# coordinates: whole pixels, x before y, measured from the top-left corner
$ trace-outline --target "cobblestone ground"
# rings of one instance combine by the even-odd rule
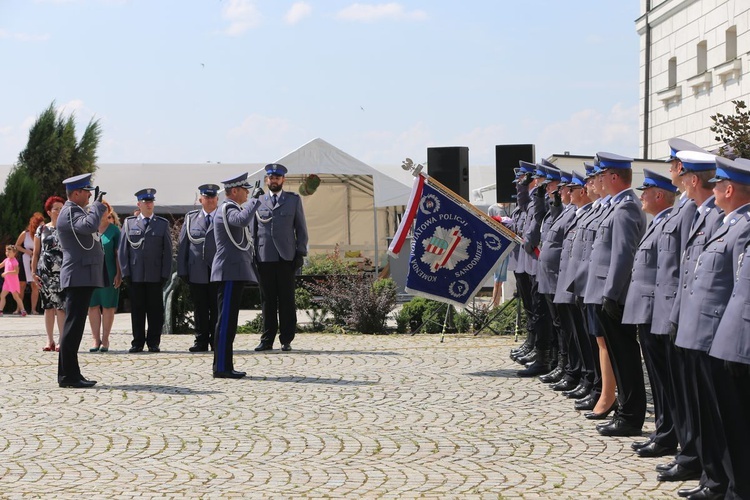
[[[203,498],[286,497],[574,498],[583,497],[676,498],[675,492],[683,483],[657,484],[654,466],[669,459],[640,459],[629,450],[630,438],[602,438],[568,401],[536,380],[515,378],[516,366],[507,358],[514,339],[495,336],[448,336],[443,344],[437,336],[379,336],[302,334],[294,341],[294,352],[252,352],[258,336],[239,335],[236,342],[235,368],[249,372],[242,380],[211,379],[211,354],[188,354],[191,336],[164,336],[161,354],[127,354],[129,317],[118,314],[110,353],[88,353],[90,338],[85,335],[80,355],[84,376],[100,381],[94,389],[59,389],[56,384],[56,354],[41,352],[44,340],[42,317],[0,318],[0,497],[90,498],[171,497]]]

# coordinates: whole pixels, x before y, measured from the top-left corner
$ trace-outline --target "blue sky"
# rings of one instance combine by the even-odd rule
[[[555,153],[592,154],[603,149],[631,156],[638,155],[638,37],[635,28],[639,2],[618,0],[486,0],[482,1],[404,0],[396,2],[241,0],[0,0],[0,57],[2,80],[0,123],[0,164],[13,164],[25,144],[32,120],[53,101],[66,112],[75,112],[80,132],[91,117],[100,119],[104,133],[98,156],[101,163],[168,163],[185,162],[260,163],[273,161],[317,136],[372,165],[399,164],[407,156],[424,162],[427,146],[469,146],[471,165],[494,165],[495,144],[535,143],[538,157]]]

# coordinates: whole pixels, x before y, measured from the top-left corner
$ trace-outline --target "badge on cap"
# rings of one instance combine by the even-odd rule
[[[248,189],[253,188],[247,181],[248,173],[246,172],[241,174],[234,178],[229,179],[222,181],[225,189],[236,187],[242,187]]]
[[[202,196],[211,197],[216,197],[220,189],[219,185],[211,184],[205,184],[198,187],[199,191]]]
[[[156,192],[155,188],[144,188],[135,193],[135,195],[138,201],[154,201]]]
[[[280,164],[275,163],[269,164],[265,166],[266,175],[270,176],[271,175],[285,176],[288,171],[286,167]]]

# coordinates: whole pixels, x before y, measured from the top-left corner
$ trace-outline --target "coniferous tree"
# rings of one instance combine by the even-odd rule
[[[43,212],[42,202],[39,201],[39,186],[23,167],[14,166],[6,180],[5,190],[0,196],[0,227],[2,231],[1,244],[15,243],[18,236],[27,226],[30,218],[35,211]]]

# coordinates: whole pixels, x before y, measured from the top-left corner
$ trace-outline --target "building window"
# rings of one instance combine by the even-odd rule
[[[704,74],[707,70],[707,41],[702,41],[697,44],[697,75]]]
[[[676,57],[671,57],[668,62],[668,88],[674,88],[677,83],[677,61]]]
[[[737,34],[736,25],[726,30],[726,61],[731,61],[737,58]]]

